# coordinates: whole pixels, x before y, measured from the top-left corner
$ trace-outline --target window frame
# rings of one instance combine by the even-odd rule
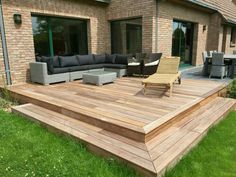
[[[54,18],[65,20],[77,20],[85,22],[85,31],[86,35],[85,39],[86,47],[86,52],[88,55],[89,51],[88,37],[89,37],[88,31],[88,27],[89,19],[75,18],[71,17],[57,16],[43,14],[39,14],[33,13],[31,15],[31,20],[33,16],[34,17],[42,17],[46,18],[46,20],[48,24],[48,34],[49,52],[51,57],[52,57],[56,56],[54,54],[53,35],[53,33],[51,19]],[[33,27],[32,25],[32,29],[33,31]]]
[[[231,31],[230,42],[230,47],[235,47],[236,45],[236,27],[231,27]]]

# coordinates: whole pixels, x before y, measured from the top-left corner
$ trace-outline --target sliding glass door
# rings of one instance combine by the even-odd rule
[[[82,20],[68,19],[52,17],[36,16],[32,16],[32,24],[34,39],[35,51],[36,55],[63,55],[86,54],[88,53],[87,34],[87,20]]]
[[[138,18],[136,19],[123,20],[115,21],[111,22],[111,43],[112,53],[130,54],[131,53],[135,54],[136,53],[141,53],[142,51],[142,18]]]
[[[175,21],[173,23],[173,27],[172,46],[172,56],[179,56],[181,59],[181,63],[184,64],[192,64],[192,56],[193,40],[194,24],[189,22]]]

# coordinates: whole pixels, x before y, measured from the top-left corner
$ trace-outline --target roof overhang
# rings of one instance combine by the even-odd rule
[[[206,3],[195,0],[186,0],[194,4],[207,8],[213,10],[217,12],[221,15],[223,19],[225,24],[234,25],[234,26],[236,25],[236,21],[235,21],[224,16],[217,8],[210,5]]]
[[[157,0],[161,2],[169,1],[177,3],[182,5],[185,6],[196,9],[202,11],[209,13],[216,13],[217,11],[218,10],[214,7],[208,4],[204,3],[200,1],[192,0]]]
[[[223,16],[224,21],[224,25],[225,24],[233,26],[236,26],[236,21],[226,18]]]
[[[185,0],[187,1],[194,4],[203,8],[206,8],[210,10],[217,11],[218,11],[218,9],[206,3],[200,1],[194,0]]]

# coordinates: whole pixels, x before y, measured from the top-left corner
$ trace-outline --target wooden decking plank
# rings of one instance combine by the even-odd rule
[[[166,168],[166,167],[170,165],[170,163],[177,159],[181,156],[182,156],[185,151],[186,150],[191,146],[191,142],[192,143],[201,135],[198,133],[194,132],[190,132],[187,134],[179,140],[176,144],[172,146],[164,153],[160,156],[153,162],[155,166],[157,172],[162,172],[162,170]]]
[[[17,108],[14,110],[19,110],[24,114],[31,117],[36,118],[36,120],[43,122],[63,131],[64,131],[84,141],[99,147],[123,159],[125,159],[135,164],[140,166],[140,167],[148,169],[150,171],[155,172],[155,170],[151,161],[147,159],[140,157],[140,152],[136,150],[139,149],[137,148],[131,152],[125,151],[123,145],[125,144],[120,143],[120,146],[114,146],[114,140],[111,142],[105,141],[98,138],[98,134],[95,133],[97,132],[92,132],[96,135],[92,136],[90,135],[93,133],[89,134],[88,128],[86,131],[82,129],[81,131],[81,127],[77,128],[68,126],[68,124],[63,124],[63,120],[61,123],[51,119],[44,118],[44,116],[40,116],[39,114],[26,109],[22,110],[23,109],[17,109]],[[132,152],[138,152],[136,154]],[[101,137],[104,138],[105,136]]]
[[[34,93],[33,94],[29,92],[25,91],[27,92],[23,94],[26,95],[32,98],[35,98],[40,100],[44,100],[44,101],[52,104],[56,104],[61,103],[58,106],[62,107],[62,109],[68,109],[74,111],[75,111],[84,115],[87,115],[97,119],[112,123],[129,128],[134,129],[138,131],[138,127],[142,127],[144,124],[137,121],[134,121],[129,119],[123,119],[121,118],[105,112],[99,111],[101,112],[95,111],[93,110],[95,109],[91,109],[85,106],[80,105],[72,103],[72,102],[61,100],[60,98],[56,98],[50,97],[46,95],[39,95],[39,93],[36,97]],[[127,122],[125,121],[127,120]]]
[[[102,134],[99,132],[103,129],[96,129],[96,127],[90,125],[90,126],[85,123],[70,118],[66,116],[62,116],[59,114],[48,110],[43,108],[38,107],[33,105],[29,105],[29,106],[24,108],[24,110],[27,110],[37,114],[41,116],[47,117],[51,117],[49,118],[54,121],[65,125],[71,128],[75,129],[79,131],[82,131],[92,137],[99,139],[105,143],[109,144],[113,146],[117,146],[131,153],[136,152],[137,155],[141,157],[147,159],[149,159],[149,156],[146,150],[145,151],[139,148],[137,148],[131,145],[124,143],[121,141],[116,139],[110,138],[109,137]]]

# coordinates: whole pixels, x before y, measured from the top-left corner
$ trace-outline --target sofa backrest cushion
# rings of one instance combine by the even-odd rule
[[[115,64],[122,64],[127,65],[128,63],[128,61],[129,55],[124,55],[118,54],[116,55]]]
[[[76,56],[59,56],[59,60],[61,68],[62,67],[66,67],[75,66],[79,65],[79,64],[78,60]]]
[[[114,64],[116,59],[116,55],[112,54],[106,54],[105,63]]]
[[[58,68],[60,67],[59,60],[58,56],[54,56],[53,59],[53,63],[51,60],[53,67]],[[45,62],[45,61],[53,58],[49,56],[42,56],[42,57],[38,57],[37,56],[36,61],[40,60],[40,58],[41,58],[41,62]]]
[[[106,59],[106,55],[104,54],[100,55],[94,55],[94,59],[96,64],[98,64],[105,63]]]
[[[35,57],[36,61],[37,62],[41,62],[42,61],[42,57],[38,56]]]
[[[78,60],[80,65],[86,65],[95,64],[94,57],[93,55],[77,55]]]
[[[41,61],[42,62],[46,63],[47,65],[48,73],[51,74],[53,73],[54,66],[53,65],[53,59],[52,61],[51,57],[46,57],[42,56]]]

